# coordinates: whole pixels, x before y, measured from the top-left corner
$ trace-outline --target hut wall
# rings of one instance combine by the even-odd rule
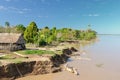
[[[10,50],[10,44],[8,43],[0,43],[0,50]]]
[[[19,44],[13,43],[15,44],[5,43],[0,43],[0,50],[8,50],[12,51],[21,50],[25,49],[25,44]]]

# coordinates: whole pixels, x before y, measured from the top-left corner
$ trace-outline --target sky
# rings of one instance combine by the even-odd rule
[[[29,23],[33,21],[36,22],[37,26],[40,28],[47,26],[51,28],[54,27],[61,28],[66,27],[74,29],[86,29],[89,24],[90,24],[92,29],[96,30],[99,34],[120,34],[120,0],[0,0],[0,25],[4,26],[6,21],[10,23],[11,26],[13,26],[18,24],[22,24],[26,26],[30,24]]]

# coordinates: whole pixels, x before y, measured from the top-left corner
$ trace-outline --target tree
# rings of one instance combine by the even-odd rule
[[[16,32],[19,33],[24,33],[24,32],[26,28],[23,26],[25,25],[19,24],[17,25],[16,25],[15,29],[16,27]]]
[[[11,32],[10,23],[6,21],[5,24],[6,28],[6,32],[9,33]]]
[[[53,41],[57,40],[57,32],[56,27],[54,27],[51,29],[51,33]]]
[[[46,28],[45,26],[42,30],[41,28],[38,34],[39,34],[37,41],[38,39],[37,44],[40,46],[44,46],[50,44],[54,41],[56,41],[57,31],[56,32],[56,27],[51,28],[53,29],[48,29],[50,28],[46,26]]]
[[[10,23],[6,21],[5,24],[6,27],[10,27]]]
[[[75,39],[79,39],[80,37],[80,30],[75,30],[75,36],[74,34],[75,38]]]
[[[50,36],[50,31],[49,27],[45,26],[47,27],[45,27],[42,29],[41,30],[39,33],[39,41],[45,42],[46,43],[45,46],[48,42],[48,40]]]
[[[58,33],[59,35],[60,33],[61,37],[60,36],[58,40],[61,41],[65,41],[74,39],[75,32],[73,32],[75,31],[70,28],[63,28],[59,30]]]
[[[38,30],[37,26],[35,22],[31,22],[27,27],[24,33],[24,36],[25,40],[29,43],[33,43],[37,41],[34,41],[34,38],[37,36]]]

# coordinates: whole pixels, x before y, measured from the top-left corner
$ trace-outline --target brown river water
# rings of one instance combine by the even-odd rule
[[[99,40],[99,41],[90,44],[83,47],[79,46],[80,51],[83,51],[81,55],[82,58],[86,58],[84,59],[79,59],[77,55],[77,59],[76,57],[72,57],[68,60],[67,64],[77,69],[80,75],[76,75],[67,71],[63,71],[58,73],[53,74],[41,75],[33,76],[29,76],[18,79],[16,80],[120,80],[120,36],[113,35],[109,35],[105,36],[101,35],[102,36],[98,36]]]

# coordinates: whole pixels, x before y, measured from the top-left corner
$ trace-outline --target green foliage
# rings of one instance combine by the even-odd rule
[[[23,26],[25,25],[19,24],[15,26],[17,34],[18,33],[24,33],[24,32],[26,28]]]
[[[51,29],[48,29],[50,28],[46,26],[46,27],[40,30],[38,36],[38,40],[37,44],[39,44],[39,46],[44,46],[50,44],[57,39],[56,36],[57,32],[56,34],[57,30],[56,32],[56,27],[55,27]]]
[[[80,40],[84,40],[86,35],[85,31],[80,31],[78,39],[79,38]]]
[[[46,27],[42,29],[39,31],[39,39],[38,40],[39,46],[43,46],[47,45],[48,39],[48,38],[50,35],[50,31],[48,27]]]
[[[10,23],[6,21],[5,24],[6,27],[9,27],[10,25]]]
[[[0,26],[0,33],[3,32],[9,32],[7,33],[11,32],[14,33],[12,32],[17,33],[24,33],[24,37],[27,43],[32,43],[37,45],[35,46],[44,46],[53,44],[53,46],[56,42],[57,43],[64,41],[75,40],[88,40],[95,39],[96,37],[96,33],[97,35],[96,31],[95,31],[91,29],[91,25],[88,25],[88,28],[85,30],[76,30],[69,28],[56,29],[56,27],[54,27],[51,29],[47,26],[43,28],[38,30],[37,26],[35,22],[31,22],[25,29],[24,25],[20,24],[19,24],[14,27],[10,27],[10,23],[9,22],[5,22],[5,26],[7,27],[4,27]]]
[[[52,41],[56,40],[54,38],[56,37],[54,35],[50,35],[47,40],[48,45],[49,44],[53,42]]]
[[[9,22],[5,22],[6,30],[6,31],[4,32],[9,33],[11,32],[10,23]]]
[[[75,38],[78,39],[80,36],[80,31],[79,30],[75,30],[74,33]]]
[[[39,41],[36,43],[40,45],[38,46],[43,46],[51,44],[53,44],[51,43],[57,41],[58,42],[72,40],[89,40],[97,38],[96,37],[96,32],[93,30],[89,28],[90,29],[84,30],[75,30],[68,28],[56,29],[56,27],[54,27],[51,29],[48,28],[50,27],[46,27],[44,28],[39,31],[39,35],[37,40]]]
[[[96,34],[97,34],[94,30],[88,29],[84,31],[82,31],[81,30],[80,35],[79,39],[82,40],[88,40],[95,39],[96,38]]]
[[[57,35],[58,41],[65,41],[74,39],[74,35],[75,33],[73,32],[75,31],[69,28],[61,28],[63,29],[59,29]]]
[[[38,30],[37,26],[35,22],[31,22],[27,27],[24,33],[24,37],[27,42],[30,43],[34,43],[35,41],[34,42],[34,37],[36,37],[38,32]]]
[[[25,25],[19,24],[15,26],[10,26],[10,23],[9,22],[5,22],[5,28],[4,26],[0,26],[0,33],[24,33],[24,32],[26,28],[23,26]]]
[[[57,31],[56,27],[53,27],[51,30],[51,35],[52,35],[51,39],[55,41],[57,40]]]
[[[38,44],[39,46],[43,46],[47,45],[47,43],[45,39],[46,38],[40,37],[42,38],[39,38]]]

